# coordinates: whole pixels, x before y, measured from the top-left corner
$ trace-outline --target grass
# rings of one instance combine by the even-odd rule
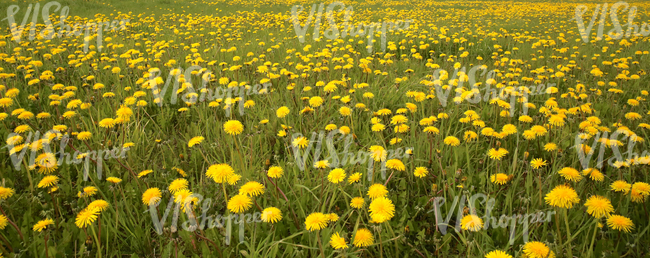
[[[4,257],[115,257],[119,256],[146,257],[314,257],[322,255],[329,257],[482,257],[497,249],[516,257],[524,256],[524,226],[516,224],[514,242],[510,244],[510,227],[493,227],[475,232],[452,229],[460,219],[451,205],[456,197],[481,194],[494,199],[493,215],[512,215],[556,211],[548,222],[529,225],[528,241],[539,241],[560,257],[576,256],[641,257],[647,254],[648,214],[646,210],[649,180],[645,164],[602,166],[602,181],[583,175],[579,181],[570,181],[558,173],[567,166],[583,172],[574,141],[580,133],[591,132],[590,147],[598,131],[621,131],[648,140],[646,88],[648,66],[647,37],[582,42],[574,19],[575,6],[584,2],[511,1],[507,3],[488,1],[345,1],[354,8],[353,23],[414,19],[409,30],[388,32],[388,50],[368,54],[364,36],[313,40],[311,28],[301,44],[288,17],[294,4],[302,4],[308,14],[312,2],[232,1],[67,1],[58,2],[70,8],[69,23],[85,23],[92,19],[131,19],[127,30],[106,33],[101,53],[92,39],[89,53],[83,53],[83,36],[27,40],[16,43],[5,26],[0,41],[0,92],[5,114],[0,131],[8,139],[21,124],[43,134],[57,125],[65,125],[63,132],[73,140],[63,150],[73,156],[91,150],[120,148],[131,142],[125,158],[102,160],[103,177],[96,175],[97,161],[61,164],[48,173],[42,165],[29,169],[30,150],[16,171],[9,151],[20,144],[7,142],[0,165],[0,205],[8,219],[1,231],[0,251]],[[306,152],[292,145],[296,132],[309,137],[326,130],[327,125],[347,126],[353,136],[349,152],[368,151],[371,146],[381,146],[386,150],[413,148],[411,156],[399,158],[405,169],[388,168],[385,179],[376,161],[369,181],[367,163],[345,165],[346,180],[335,185],[326,178],[333,168],[316,169],[311,154],[304,171],[297,166],[294,154]],[[171,182],[181,177],[188,181],[187,190],[204,197],[193,211],[200,225],[203,214],[227,217],[233,214],[224,195],[232,197],[249,181],[264,184],[264,193],[255,197],[245,213],[252,215],[272,206],[282,210],[282,219],[276,223],[248,221],[242,224],[224,221],[222,226],[189,231],[192,213],[179,213],[176,228],[172,227],[174,205],[163,222],[162,234],[156,233],[150,207],[143,202],[143,194],[152,187],[162,190],[155,217],[161,220],[173,196],[168,189]],[[530,122],[523,121],[522,103],[516,103],[513,116],[503,115],[510,100],[453,103],[456,88],[450,80],[456,64],[468,69],[479,64],[497,72],[496,82],[505,87],[556,83],[558,92],[528,97]],[[238,113],[239,103],[227,114],[224,102],[171,103],[176,77],[167,77],[174,68],[186,70],[194,64],[206,69],[197,75],[189,75],[179,97],[191,91],[201,95],[202,77],[208,70],[215,76],[205,86],[213,91],[233,81],[250,86],[269,81],[272,85],[268,93],[247,95],[245,113]],[[614,207],[610,213],[625,216],[635,224],[631,232],[623,232],[588,214],[585,201],[595,194],[606,197]],[[372,184],[385,184],[395,212],[385,223],[373,223],[368,192]],[[560,184],[574,188],[580,201],[568,209],[553,207],[543,199]],[[229,164],[241,178],[234,184],[218,184],[205,174],[213,164]],[[86,227],[76,225],[80,213],[96,200],[106,200],[110,206]],[[441,84],[454,86],[445,107],[433,85],[434,64],[451,73]],[[152,89],[147,86],[152,67],[161,69],[160,80],[170,85],[158,107]],[[339,217],[317,232],[306,230],[305,218],[318,212]],[[447,200],[440,208],[443,218],[452,213],[446,235],[437,230],[433,203],[437,196]],[[128,121],[107,129],[99,124],[105,118],[117,118],[124,103],[133,111]],[[321,145],[321,158],[343,156],[344,140]],[[375,239],[369,247],[354,247],[355,231],[367,227]],[[486,216],[487,200],[473,203],[462,213]],[[243,124],[243,133],[231,136],[224,129],[224,122],[235,119]],[[523,133],[537,125],[548,126],[548,133],[527,140]],[[610,185],[618,179],[634,185],[632,192],[613,192]],[[647,2],[628,2],[639,9],[635,22],[647,21]],[[345,238],[348,248],[336,250],[328,242],[336,232]],[[60,161],[60,138],[34,154],[51,152]],[[391,121],[399,113],[406,117],[408,129],[398,133]],[[0,11],[15,3],[21,7],[16,19],[21,22],[28,2],[0,2]],[[270,166],[282,167],[285,175],[273,180],[266,176]],[[509,152],[500,161],[488,157],[489,150],[503,148]],[[54,222],[41,232],[33,230],[35,223],[49,218]],[[500,173],[509,176],[504,184],[491,183],[490,176]],[[355,196],[366,199],[362,209],[351,208],[350,203]],[[39,187],[51,174],[59,179],[53,186]],[[505,125],[513,125],[517,132],[499,136]],[[644,141],[634,144],[633,151],[641,154],[646,149]],[[458,147],[445,143],[448,135],[460,139]],[[619,136],[621,153],[626,151],[630,141]],[[418,166],[429,170],[424,178],[413,174]],[[281,118],[275,112],[285,105],[291,113]],[[199,135],[205,140],[189,148],[188,142]],[[543,159],[546,165],[533,169],[532,159]],[[352,173],[362,173],[359,182],[347,182]],[[325,101],[320,106],[309,103],[316,95]],[[462,122],[470,110],[476,112],[470,123]],[[613,148],[604,148],[604,158],[614,157]],[[440,134],[429,134],[422,130],[433,125]],[[464,136],[473,131],[479,138],[467,142]],[[24,142],[34,141],[28,132],[20,132]],[[382,131],[373,130],[373,121],[386,125]],[[86,141],[77,138],[82,131],[92,134]],[[342,30],[344,16],[341,12],[335,19]],[[596,148],[590,166],[594,167],[600,148]],[[486,77],[477,78],[484,94]],[[557,144],[557,150],[544,150],[547,143]],[[604,72],[601,78],[593,74],[594,66]],[[343,115],[342,106],[351,108],[351,116]],[[483,133],[483,127],[493,128],[497,134]],[[110,183],[107,177],[121,178],[121,183]],[[391,110],[389,115],[375,114],[383,109]],[[563,126],[550,126],[559,117]],[[632,111],[640,115],[640,119],[630,119]],[[323,20],[321,33],[330,26]],[[613,26],[608,18],[606,33]],[[628,21],[621,11],[618,19]],[[5,195],[6,187],[16,192]],[[90,180],[83,180],[86,169]],[[154,172],[137,176],[148,169]],[[362,69],[365,62],[371,72]]]

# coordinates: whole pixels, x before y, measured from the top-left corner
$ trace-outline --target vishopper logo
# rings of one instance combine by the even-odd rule
[[[187,216],[187,220],[182,223],[182,229],[190,232],[194,232],[198,229],[202,231],[207,228],[212,229],[214,228],[225,229],[225,244],[229,246],[232,233],[232,223],[238,224],[239,243],[243,243],[245,239],[245,224],[256,223],[262,222],[261,216],[261,212],[224,215],[217,214],[213,215],[207,215],[212,203],[211,197],[206,199],[200,194],[193,194],[182,199],[170,198],[162,218],[159,218],[157,207],[161,204],[160,200],[150,203],[149,210],[155,230],[158,235],[163,235],[164,225],[167,221],[171,209],[174,207],[174,212],[172,216],[172,223],[170,229],[171,232],[176,232],[178,229],[178,222],[182,210]],[[201,215],[197,218],[195,210],[201,203]]]
[[[611,21],[614,28],[607,33],[608,36],[615,40],[621,39],[624,35],[627,39],[632,36],[646,36],[650,35],[650,28],[647,23],[643,22],[641,26],[640,25],[633,23],[637,12],[637,7],[635,6],[630,7],[628,3],[622,1],[614,4],[610,7],[609,12]],[[598,18],[598,14],[600,13],[600,18],[596,41],[603,40],[603,34],[608,11],[608,3],[601,4],[597,4],[594,10],[590,21],[587,27],[585,29],[585,23],[582,16],[590,9],[585,5],[577,5],[575,11],[575,18],[582,40],[586,43],[590,42],[591,32],[595,23]],[[627,30],[624,32],[618,18],[618,10],[622,7],[622,12],[628,10],[627,21]]]
[[[620,167],[624,165],[646,164],[650,164],[650,153],[644,151],[640,155],[633,150],[637,142],[644,140],[627,130],[618,129],[610,136],[607,131],[602,132],[598,132],[593,135],[585,133],[578,134],[575,138],[575,148],[583,169],[596,168],[600,169],[603,167],[605,154],[607,149],[611,149],[611,157],[607,158],[607,163],[613,167]],[[600,147],[594,166],[591,165],[592,157],[598,148],[600,142]],[[626,139],[628,139],[627,146],[627,151],[623,153],[620,152],[619,147],[623,146]],[[591,145],[585,143],[593,137]],[[623,154],[627,154],[627,159],[623,158]],[[620,134],[624,136],[619,139]]]
[[[458,232],[463,228],[472,228],[476,231],[481,230],[488,230],[491,226],[494,228],[510,228],[509,246],[513,244],[516,237],[516,230],[517,220],[519,225],[523,225],[522,233],[524,242],[528,242],[529,228],[529,223],[537,223],[550,222],[555,211],[548,211],[545,213],[541,211],[523,214],[517,214],[510,216],[503,214],[497,219],[492,212],[496,202],[495,198],[489,198],[484,194],[480,193],[472,195],[469,199],[463,194],[459,200],[459,196],[454,197],[454,200],[447,212],[447,217],[443,220],[441,209],[447,200],[443,197],[435,197],[433,203],[433,208],[426,213],[434,212],[436,227],[444,236],[447,232],[447,227],[451,226],[450,222],[455,210],[456,212],[456,221],[454,229]],[[485,205],[485,213],[483,217],[479,217],[476,212],[476,200],[483,199],[479,202]],[[466,205],[466,201],[470,214],[463,216]]]
[[[349,22],[352,17],[353,10],[352,6],[345,7],[345,4],[338,2],[333,2],[327,6],[325,13],[326,19],[329,24],[329,28],[324,31],[324,36],[330,40],[334,40],[340,37],[345,39],[348,35],[354,37],[365,35],[368,39],[367,48],[368,53],[372,52],[374,43],[375,29],[380,29],[381,37],[381,51],[384,52],[386,48],[386,36],[387,30],[407,30],[410,26],[411,20],[401,21],[385,21],[381,23],[376,22],[369,24],[359,23],[355,26]],[[318,7],[318,13],[314,20],[314,13],[318,5],[313,4],[307,17],[305,23],[301,26],[299,19],[304,8],[300,5],[293,6],[291,12],[291,20],[300,43],[304,43],[308,28],[314,21],[313,40],[318,41],[320,37],[321,22],[323,17],[323,11],[324,5],[322,2]],[[334,9],[339,8],[345,11],[345,18],[342,26],[343,30],[339,33],[339,28],[334,19]]]
[[[114,159],[121,159],[126,157],[126,152],[129,148],[116,147],[112,150],[106,149],[93,150],[82,152],[76,149],[72,155],[66,152],[66,148],[70,146],[71,140],[68,134],[62,135],[58,130],[50,130],[41,136],[40,131],[30,132],[24,139],[21,135],[13,133],[7,137],[7,147],[9,150],[10,157],[15,170],[20,171],[23,164],[29,168],[37,168],[44,173],[49,173],[65,163],[70,165],[84,163],[84,181],[87,181],[90,168],[90,160],[97,165],[96,171],[98,179],[102,179],[103,160]],[[60,140],[58,151],[58,156],[50,146],[54,139]],[[31,149],[28,161],[25,163],[26,152]]]
[[[527,115],[529,106],[528,104],[529,96],[547,94],[546,88],[555,87],[556,83],[534,85],[525,88],[521,86],[516,87],[503,85],[503,87],[498,88],[495,78],[499,71],[493,70],[488,72],[486,66],[482,65],[477,65],[467,71],[466,67],[459,67],[455,68],[452,74],[441,68],[436,69],[431,77],[433,81],[425,80],[420,81],[421,84],[435,89],[435,94],[443,108],[448,105],[452,90],[455,88],[456,96],[450,100],[456,104],[460,104],[465,101],[472,104],[476,104],[482,101],[486,102],[496,100],[498,105],[506,109],[511,117],[515,115],[516,107],[517,103],[521,103],[521,108],[523,115]],[[485,81],[484,95],[478,86]],[[468,83],[470,90],[464,88],[465,83]],[[443,85],[445,80],[447,81],[447,85]],[[509,103],[504,100],[510,98]]]
[[[301,171],[305,170],[309,156],[312,152],[312,147],[316,142],[312,162],[314,167],[320,162],[326,162],[330,168],[343,167],[347,165],[363,164],[367,162],[368,180],[372,181],[374,170],[374,162],[381,162],[381,173],[382,179],[386,180],[386,161],[392,159],[401,159],[409,157],[413,149],[412,147],[386,150],[380,146],[371,146],[369,151],[359,150],[356,154],[350,151],[350,147],[354,140],[352,134],[345,134],[338,129],[328,132],[326,139],[324,130],[318,133],[312,132],[311,138],[308,141],[306,148],[302,149],[294,143],[292,146],[296,163]],[[320,160],[323,141],[326,145],[329,156],[323,160]],[[299,140],[308,140],[300,133],[294,133],[292,136],[292,142]],[[343,152],[339,154],[334,144],[338,142],[343,143]],[[318,140],[315,139],[318,134]],[[337,138],[337,134],[340,134]]]
[[[270,90],[271,83],[257,84],[253,86],[240,84],[229,82],[227,87],[218,87],[214,89],[207,87],[210,82],[215,81],[213,73],[209,70],[200,66],[191,66],[183,72],[183,68],[177,68],[170,71],[166,81],[163,81],[161,77],[162,71],[157,68],[150,69],[145,76],[149,79],[143,83],[143,88],[151,89],[154,96],[154,102],[160,107],[164,105],[171,81],[174,81],[170,97],[170,104],[175,105],[178,100],[178,94],[182,94],[180,99],[187,104],[195,104],[199,102],[212,101],[223,101],[225,105],[226,116],[230,116],[232,106],[239,102],[238,108],[240,115],[244,115],[247,96],[253,95],[268,94]],[[193,86],[192,80],[192,75],[201,76],[200,82],[201,86],[197,92]],[[162,89],[157,86],[164,83]],[[238,84],[235,86],[229,86],[233,83]]]
[[[69,6],[60,7],[63,6],[59,2],[54,1],[44,4],[41,14],[45,27],[38,36],[47,40],[51,40],[55,37],[68,37],[73,35],[77,38],[84,30],[84,53],[89,51],[90,41],[96,32],[97,36],[97,48],[100,53],[102,49],[104,31],[117,31],[126,29],[126,26],[130,19],[96,22],[91,22],[83,24],[75,24],[72,26],[68,25],[65,21],[68,16]],[[31,19],[29,33],[29,41],[33,40],[36,36],[36,25],[38,21],[38,15],[40,7],[40,3],[36,3],[35,5],[29,4],[20,26],[17,25],[15,16],[21,8],[17,5],[12,5],[7,8],[7,17],[3,19],[8,21],[13,39],[16,43],[20,43],[30,15],[33,14]],[[58,24],[58,33],[50,20],[50,8],[55,7],[54,12],[60,11],[60,20]]]

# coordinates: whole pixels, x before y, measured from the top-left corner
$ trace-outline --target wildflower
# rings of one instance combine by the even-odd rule
[[[230,165],[226,164],[217,164],[215,165],[211,165],[206,172],[206,176],[207,176],[212,179],[217,183],[223,183],[227,181],[229,177],[230,177],[234,174],[234,170]]]
[[[193,147],[193,146],[201,143],[205,138],[201,136],[196,136],[189,140],[188,145],[188,147]]]
[[[348,248],[347,244],[344,238],[340,236],[338,232],[334,234],[333,234],[330,239],[330,245],[335,249],[343,249]]]
[[[133,115],[133,111],[128,107],[124,105],[122,105],[116,112],[117,117],[121,119],[125,122],[126,122],[130,121],[130,117]]]
[[[587,207],[587,213],[595,217],[596,218],[600,218],[604,216],[609,216],[610,213],[614,211],[614,209],[611,203],[606,197],[600,196],[595,195],[588,198],[584,205]]]
[[[1,187],[0,185],[0,200],[5,200],[9,198],[14,195],[15,191],[15,190],[11,188]]]
[[[501,185],[502,185],[508,182],[510,178],[511,177],[507,175],[502,173],[498,173],[494,175],[491,175],[491,182],[494,183]]]
[[[543,166],[547,165],[547,162],[540,158],[536,159],[533,159],[530,164],[532,168],[537,169]]]
[[[281,167],[277,166],[271,166],[268,170],[267,175],[272,178],[280,178],[283,174],[283,170]]]
[[[543,243],[535,241],[531,241],[531,242],[526,243],[523,248],[523,252],[526,256],[528,258],[554,258],[555,254],[551,251],[547,245]]]
[[[362,208],[365,202],[365,200],[361,197],[353,197],[351,201],[350,206],[353,208],[359,209]]]
[[[375,198],[370,204],[369,209],[370,215],[373,221],[377,223],[382,223],[391,219],[394,215],[395,207],[392,202],[392,201],[384,197]]]
[[[245,211],[249,209],[252,205],[252,203],[251,199],[247,196],[242,194],[239,194],[234,196],[229,200],[227,204],[227,208],[232,212],[236,213],[240,213]]]
[[[449,136],[444,139],[444,144],[455,147],[456,145],[457,147],[460,143],[460,140],[457,138],[453,136]]]
[[[387,155],[387,151],[382,147],[377,145],[374,145],[369,148],[370,154],[370,155],[374,160],[374,161],[378,162],[386,160]]]
[[[385,186],[381,184],[375,184],[371,186],[370,186],[367,195],[372,199],[373,199],[386,196],[386,195],[388,192]]]
[[[479,231],[483,226],[483,222],[481,218],[475,215],[465,215],[461,220],[461,227],[463,230],[467,230],[475,232]]]
[[[345,171],[344,170],[340,168],[336,168],[329,172],[328,179],[331,183],[337,184],[341,182],[345,179],[346,175]]]
[[[612,228],[619,231],[623,231],[627,233],[628,233],[634,228],[634,224],[631,219],[628,218],[620,215],[611,215],[607,220],[607,225]]]
[[[38,188],[43,188],[50,187],[56,185],[59,179],[57,176],[51,175],[53,176],[48,176],[44,177],[40,182],[39,181]]]
[[[91,208],[93,209],[86,208],[78,213],[76,218],[75,223],[79,228],[84,228],[89,225],[93,223],[97,218],[99,213],[100,212],[98,208]]]
[[[322,160],[315,162],[314,167],[320,169],[328,168],[329,166],[329,161],[327,160]]]
[[[405,166],[402,161],[401,161],[397,159],[391,159],[386,162],[386,167],[391,168],[389,169],[394,169],[398,171],[403,171],[405,170]]]
[[[630,191],[632,185],[622,180],[617,180],[610,185],[611,189],[616,192],[622,192],[626,194]]]
[[[51,219],[44,219],[46,220],[41,220],[36,223],[33,227],[33,231],[42,232],[42,230],[46,229],[47,227],[47,226],[55,224],[53,223],[55,222]],[[5,216],[1,216],[0,214],[0,217],[4,217]],[[4,228],[3,226],[2,228]],[[6,218],[5,219],[6,221]]]
[[[303,137],[298,137],[294,139],[292,143],[293,147],[299,147],[300,149],[304,149],[308,144],[309,142],[310,141],[306,139],[308,138]]]
[[[161,197],[161,191],[157,188],[149,188],[144,192],[142,196],[142,200],[145,205],[155,205],[160,201]]]
[[[417,167],[414,172],[414,175],[420,178],[422,178],[426,176],[429,173],[426,167]]]
[[[99,199],[101,200],[96,200],[92,202],[88,205],[87,209],[98,209],[100,213],[101,212],[105,210],[106,210],[109,205],[109,204],[107,201],[103,200]]]
[[[257,196],[263,194],[265,189],[264,185],[260,183],[255,181],[251,181],[243,185],[239,190],[239,194],[244,194],[250,196]]]
[[[181,190],[187,189],[188,185],[189,184],[187,180],[182,178],[178,178],[180,179],[176,179],[169,184],[168,190],[173,194]]]
[[[359,247],[367,247],[373,244],[374,243],[374,239],[373,235],[371,231],[365,228],[359,228],[361,229],[357,229],[353,242],[354,246]]]
[[[310,231],[313,231],[322,229],[327,226],[327,216],[322,213],[317,212],[309,215],[305,220],[306,229]]]
[[[546,195],[545,199],[547,204],[557,207],[564,208],[572,208],[575,203],[576,205],[579,201],[579,198],[576,192],[573,188],[563,185],[559,185],[552,190]]]
[[[513,258],[513,257],[505,252],[499,250],[495,250],[495,251],[490,252],[485,255],[485,258]]]
[[[230,135],[238,135],[242,133],[244,128],[243,127],[242,123],[236,120],[230,120],[223,124],[224,130],[224,131]]]
[[[280,210],[280,209],[274,207],[270,207],[265,209],[264,209],[261,215],[261,218],[263,222],[270,223],[275,223],[281,220],[282,218],[282,214]]]
[[[582,175],[576,169],[569,167],[564,167],[566,168],[562,168],[558,173],[567,180],[574,182],[578,182],[582,179]]]
[[[290,113],[290,109],[284,105],[276,110],[276,116],[279,118],[283,118],[289,114]]]
[[[362,174],[360,173],[355,173],[351,174],[348,178],[348,183],[350,184],[355,183],[360,181]]]

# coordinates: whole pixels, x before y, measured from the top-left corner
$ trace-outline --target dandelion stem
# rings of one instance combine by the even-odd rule
[[[16,229],[19,234],[20,237],[23,242],[24,240],[24,238],[22,233],[15,223],[10,219],[9,218],[6,214],[4,210],[2,208],[0,204],[0,211],[6,218],[7,216],[7,221]]]
[[[567,249],[569,256],[570,257],[572,258],[573,257],[572,252],[572,248],[571,244],[572,236],[570,230],[570,226],[568,220],[568,209],[564,209],[564,219],[566,227],[567,235],[567,240],[566,245],[567,243]]]

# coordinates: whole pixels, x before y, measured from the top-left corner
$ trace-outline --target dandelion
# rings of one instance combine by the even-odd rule
[[[391,159],[386,162],[386,167],[399,171],[403,171],[405,170],[405,166],[402,161],[401,161],[397,159]]]
[[[106,210],[109,205],[109,204],[107,201],[103,200],[95,200],[88,205],[87,209],[98,209],[100,213],[101,212],[105,210]]]
[[[329,161],[327,160],[322,160],[315,162],[314,167],[314,168],[323,169],[328,168],[329,166]]]
[[[479,217],[475,215],[465,215],[461,220],[461,227],[463,230],[467,230],[475,232],[479,231],[483,226],[483,220]]]
[[[595,217],[596,218],[600,218],[604,216],[607,216],[614,211],[614,209],[610,201],[606,198],[602,196],[595,195],[588,198],[584,205],[587,207],[587,213]]]
[[[292,142],[293,147],[299,147],[300,149],[304,149],[308,144],[309,142],[310,141],[306,139],[308,138],[302,137],[296,137]]]
[[[53,225],[54,223],[55,222],[51,219],[44,219],[46,220],[41,220],[36,223],[33,227],[33,231],[42,232],[42,230],[45,230],[49,225]],[[1,216],[0,214],[0,217],[4,217],[5,216]],[[1,228],[4,229],[4,227]],[[5,220],[6,222],[6,217]],[[1,218],[0,221],[2,220]]]
[[[512,256],[503,251],[497,250],[490,252],[485,255],[485,258],[513,258]]]
[[[526,256],[528,258],[553,258],[556,256],[555,255],[546,244],[539,242],[535,241],[531,241],[531,242],[526,243],[523,248],[523,252]]]
[[[261,218],[263,222],[270,223],[275,223],[281,220],[282,218],[282,214],[280,210],[280,209],[274,207],[270,207],[265,209],[264,209],[261,215]]]
[[[374,199],[386,196],[386,195],[388,192],[385,186],[381,184],[375,184],[371,186],[370,186],[367,195],[372,199]]]
[[[506,150],[502,148],[498,150],[494,148],[491,148],[488,152],[488,157],[491,159],[496,160],[500,160],[508,153],[507,150]]]
[[[230,135],[238,135],[242,133],[244,128],[242,124],[242,123],[237,120],[230,120],[225,123],[224,123],[223,127],[225,132]]]
[[[545,151],[550,152],[557,150],[558,147],[557,146],[555,143],[546,143],[548,144],[544,145],[544,149]]]
[[[540,158],[536,159],[531,160],[531,167],[534,169],[538,169],[543,166],[546,166],[547,164],[548,163],[544,160]]]
[[[115,177],[109,177],[105,180],[114,184],[120,183],[123,180]]]
[[[176,179],[169,184],[168,190],[173,194],[181,190],[183,190],[187,189],[188,185],[189,184],[187,180],[182,178],[178,178],[180,179]]]
[[[557,172],[567,180],[574,182],[579,182],[582,178],[582,174],[581,176],[580,172],[573,168],[569,167],[566,167]]]
[[[242,194],[250,196],[258,196],[264,193],[265,187],[260,183],[255,181],[251,181],[243,185],[239,190],[239,194]]]
[[[346,175],[345,170],[344,170],[340,168],[336,168],[331,171],[330,172],[328,176],[328,181],[330,181],[332,183],[337,184],[341,182],[345,179]]]
[[[272,178],[280,178],[283,174],[283,170],[281,167],[277,166],[271,166],[268,170],[267,175]]]
[[[353,242],[354,246],[359,247],[367,247],[373,244],[374,243],[374,239],[373,235],[371,231],[365,228],[359,228],[361,229],[357,229]]]
[[[352,198],[350,205],[353,208],[360,209],[364,206],[365,200],[361,197],[356,197]]]
[[[426,177],[428,173],[429,173],[426,167],[417,167],[414,172],[414,175],[420,178]]]
[[[217,183],[223,183],[228,180],[228,178],[232,176],[234,174],[234,170],[230,165],[226,164],[218,164],[214,165],[211,165],[206,172],[206,176],[212,179]]]
[[[191,138],[188,143],[188,147],[192,147],[201,143],[205,138],[201,136],[198,136]]]
[[[240,213],[245,211],[249,209],[252,205],[252,201],[251,200],[248,196],[241,194],[233,196],[227,203],[227,208],[232,212],[236,213]]]
[[[630,190],[632,185],[622,180],[616,180],[618,181],[613,182],[610,186],[611,189],[616,192],[622,192],[625,194],[627,194]]]
[[[98,208],[91,208],[93,209],[86,208],[78,213],[76,218],[75,223],[79,228],[84,228],[91,224],[98,218],[99,212],[100,212]]]
[[[453,136],[449,136],[445,138],[443,142],[444,142],[444,144],[455,147],[456,145],[457,147],[460,143],[460,140],[457,138]]]
[[[348,177],[348,183],[350,184],[359,182],[361,178],[362,174],[360,173],[354,173]]]
[[[490,177],[492,183],[497,183],[495,184],[503,185],[507,183],[509,181],[510,177],[511,176],[502,173],[498,173],[490,176],[492,177]]]
[[[392,201],[384,197],[375,198],[370,204],[369,209],[370,215],[373,221],[377,223],[382,223],[391,219],[394,215],[395,207],[392,202]]]
[[[371,156],[374,160],[374,161],[378,162],[386,160],[387,154],[387,152],[382,146],[374,145],[369,148],[370,154],[370,158]]]
[[[144,192],[142,196],[142,200],[145,205],[155,205],[160,201],[161,197],[161,191],[157,188],[149,188]]]
[[[331,236],[330,241],[330,245],[335,249],[343,249],[348,248],[348,246],[344,238],[340,236],[338,232]]]
[[[559,185],[546,195],[545,199],[547,204],[557,207],[564,208],[571,208],[579,202],[579,198],[575,190],[568,186],[563,185]]]
[[[305,220],[306,229],[310,231],[320,230],[327,226],[327,216],[322,213],[317,212],[309,215]]]
[[[634,224],[631,219],[628,218],[620,215],[611,215],[607,220],[607,225],[612,228],[619,231],[623,231],[627,233],[628,233],[634,228]]]
[[[110,118],[106,118],[104,119],[103,119],[99,122],[99,126],[103,128],[113,128],[115,124],[116,124],[114,119]]]
[[[645,201],[650,193],[650,184],[649,184],[642,182],[635,182],[631,187],[631,200],[636,203],[641,203]]]
[[[130,121],[130,117],[133,115],[133,111],[128,107],[124,105],[121,105],[119,109],[116,112],[116,114],[118,118],[123,120],[123,122],[128,122]]]
[[[4,230],[5,228],[8,224],[8,218],[6,216],[2,215],[0,215],[0,230]]]
[[[48,176],[44,177],[40,182],[39,181],[38,188],[45,188],[53,186],[57,184],[59,179],[57,176],[51,175],[53,176]]]
[[[290,109],[288,107],[284,106],[283,106],[279,108],[278,108],[276,112],[276,116],[279,118],[283,118],[289,114],[290,113]]]

